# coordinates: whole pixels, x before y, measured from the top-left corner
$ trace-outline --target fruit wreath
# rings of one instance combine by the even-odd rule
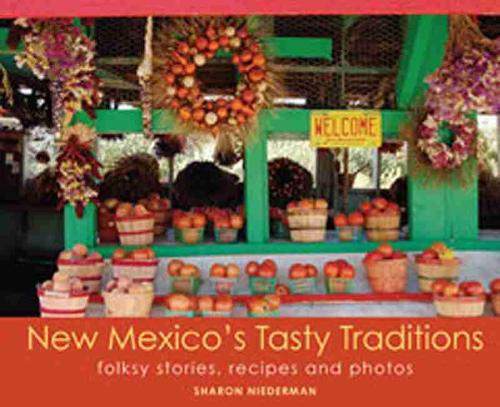
[[[455,169],[460,167],[469,157],[475,153],[477,130],[474,120],[464,115],[459,119],[452,122],[448,122],[448,129],[453,133],[453,140],[449,144],[442,141],[439,132],[441,123],[432,114],[428,114],[425,119],[420,125],[420,129],[417,133],[417,146],[425,156],[429,159],[431,166],[435,169]]]
[[[211,133],[215,136],[224,133],[239,136],[248,135],[257,115],[261,109],[271,106],[274,98],[280,94],[278,76],[273,72],[257,29],[244,18],[213,17],[205,18],[204,17],[174,19],[158,31],[154,43],[154,80],[155,104],[159,107],[171,109],[186,130]],[[234,93],[227,95],[206,95],[200,77],[207,74],[200,70],[217,57],[229,59],[238,71],[237,83]]]

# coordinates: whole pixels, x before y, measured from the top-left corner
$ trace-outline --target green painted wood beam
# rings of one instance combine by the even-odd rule
[[[279,58],[288,58],[319,59],[332,60],[332,47],[333,43],[331,38],[318,38],[296,37],[268,37],[263,39],[264,46],[271,56]]]
[[[407,27],[400,64],[396,81],[396,97],[398,109],[407,110],[411,108],[418,98],[422,96],[426,88],[424,81],[425,77],[437,68],[442,60],[444,49],[444,43],[447,39],[448,17],[441,15],[416,15],[407,17]],[[440,62],[436,65],[436,61]]]
[[[92,202],[85,208],[83,218],[78,218],[73,207],[67,204],[64,209],[64,244],[66,249],[73,247],[75,244],[80,243],[85,244],[87,247],[92,248],[96,245],[97,229],[97,211],[96,207]]]
[[[98,133],[137,133],[142,131],[142,115],[140,109],[120,110],[109,110],[97,109],[96,114],[97,120],[92,120],[85,112],[78,112],[74,120],[79,121],[95,127]],[[263,111],[259,119],[259,127],[263,132],[270,133],[304,133],[306,138],[309,131],[309,118],[312,110],[306,109],[282,108]],[[402,111],[382,110],[382,119],[383,133],[389,139],[398,137],[400,124],[406,119],[407,113]],[[171,112],[162,110],[155,110],[153,113],[153,130],[155,133],[170,132],[175,130],[175,118]]]
[[[255,138],[248,143],[245,149],[244,172],[245,170],[245,203],[247,235],[247,241],[250,243],[263,243],[268,241],[270,232],[269,227],[269,208],[268,185],[267,148],[267,133],[261,128]]]

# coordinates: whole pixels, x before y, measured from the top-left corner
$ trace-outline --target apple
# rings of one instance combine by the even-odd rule
[[[386,209],[388,205],[388,201],[385,198],[379,197],[372,199],[372,206],[376,208],[377,209],[382,210]]]
[[[289,295],[290,293],[290,291],[287,285],[283,284],[277,284],[275,288],[275,294],[282,296],[283,295]]]
[[[269,311],[269,306],[266,301],[262,300],[264,299],[260,297],[255,297],[251,299],[250,299],[247,304],[248,311],[254,314],[260,314]]]
[[[495,279],[490,282],[490,286],[491,292],[495,294],[500,293],[500,278],[496,278],[498,279]]]
[[[184,264],[181,260],[174,259],[168,263],[167,270],[169,275],[174,276],[178,276],[180,271]]]
[[[325,276],[333,278],[338,277],[340,273],[340,267],[337,261],[329,261],[324,265],[323,270]]]
[[[314,265],[310,264],[306,264],[305,267],[307,272],[307,276],[308,278],[317,277],[318,273],[318,270]]]
[[[269,307],[271,310],[275,310],[279,309],[281,302],[281,297],[275,294],[268,294],[263,297],[263,299],[269,306]]]
[[[184,264],[179,271],[179,275],[182,277],[195,277],[199,275],[199,271],[197,267],[195,265],[191,264]]]
[[[191,228],[192,226],[191,218],[188,216],[184,214],[183,214],[174,219],[174,223],[176,228],[181,229]]]
[[[242,229],[243,227],[244,222],[242,216],[238,214],[232,214],[230,217],[230,223],[232,228],[238,229]]]
[[[161,204],[159,200],[152,200],[147,202],[146,207],[149,211],[160,211],[162,208]]]
[[[259,265],[258,263],[254,261],[250,261],[246,266],[245,269],[245,273],[249,276],[256,276],[258,273],[259,269]]]
[[[276,274],[278,268],[276,262],[274,260],[270,259],[265,259],[262,264],[263,265],[269,266]]]
[[[130,216],[133,209],[133,205],[130,203],[126,202],[124,203],[120,203],[117,208],[116,211],[116,217],[125,217]]]
[[[376,208],[371,208],[367,213],[366,215],[369,217],[376,217],[382,215],[383,213],[382,211]]]
[[[427,260],[438,259],[438,254],[434,249],[430,248],[423,251],[420,256],[422,259]]]
[[[145,248],[144,250],[147,255],[149,259],[154,259],[156,257],[156,253],[155,253],[154,249],[150,248]]]
[[[362,213],[358,212],[352,212],[348,217],[348,221],[349,225],[356,226],[363,226],[365,221],[364,222],[364,217]]]
[[[218,312],[231,312],[233,308],[233,301],[231,296],[227,295],[221,295],[215,298],[215,305],[214,310]]]
[[[464,289],[465,293],[465,295],[470,296],[480,296],[484,294],[485,292],[483,287],[481,283],[477,281],[467,281],[469,282],[464,282],[460,284],[459,288],[460,288]],[[462,285],[465,284],[465,286]]]
[[[225,267],[220,264],[216,263],[217,264],[213,264],[210,269],[210,276],[219,278],[221,277],[225,277],[226,273],[226,271]]]
[[[134,260],[148,260],[149,258],[149,253],[148,249],[136,249],[131,252],[130,257]]]
[[[338,214],[334,216],[334,223],[336,227],[344,227],[348,225],[348,218],[345,214],[341,213]]]
[[[444,279],[436,279],[432,284],[431,288],[433,293],[437,295],[442,295],[445,287],[449,284],[449,281]]]
[[[214,307],[214,300],[212,297],[208,296],[199,296],[197,300],[197,308],[198,310],[207,312],[208,311],[213,311]]]
[[[455,297],[459,295],[460,290],[458,285],[452,282],[448,282],[444,287],[442,293],[443,296],[448,297]]]
[[[259,268],[258,272],[258,276],[260,277],[267,278],[274,278],[276,275],[276,270],[273,266],[268,263],[264,262]]]
[[[189,311],[193,305],[192,300],[189,296],[182,294],[170,294],[166,299],[166,305],[170,310],[175,311]]]
[[[300,209],[304,209],[309,210],[314,209],[314,201],[311,199],[304,199],[298,202],[298,206]]]
[[[348,265],[343,265],[341,269],[340,268],[340,273],[339,277],[345,279],[352,279],[355,277],[356,273],[355,268],[350,264],[346,264]]]
[[[206,219],[205,215],[197,213],[198,214],[194,214],[192,220],[193,227],[197,228],[201,228],[205,227],[206,223]]]
[[[407,254],[401,251],[393,251],[392,255],[392,259],[403,259],[407,257]]]
[[[289,272],[289,278],[292,279],[302,279],[307,277],[307,269],[304,265],[300,264],[294,264],[290,267]]]
[[[372,251],[374,252],[370,252],[365,255],[364,260],[365,263],[370,263],[380,261],[384,259],[384,255],[383,254],[378,252],[379,251]]]
[[[59,255],[59,259],[62,260],[71,260],[73,257],[73,252],[71,251],[62,251]]]
[[[231,263],[227,265],[226,269],[226,273],[228,278],[235,278],[239,277],[240,273],[240,269],[239,266],[233,263]]]
[[[448,248],[445,243],[441,242],[435,242],[435,243],[431,245],[431,249],[432,249],[439,254],[447,250]]]
[[[380,245],[379,246],[377,249],[378,252],[382,254],[385,258],[389,258],[391,257],[393,253],[393,249],[391,245],[386,243],[384,243]]]
[[[112,212],[118,207],[119,203],[120,203],[118,199],[113,198],[109,198],[104,201],[104,203],[103,203],[105,208]]]
[[[83,244],[77,244],[73,246],[72,253],[76,256],[82,257],[83,258],[87,256],[88,255],[88,251],[87,247]]]
[[[147,215],[150,213],[146,208],[146,207],[140,204],[139,204],[135,206],[133,212],[135,216],[142,216]]]
[[[370,210],[372,207],[370,203],[371,202],[364,201],[366,202],[362,202],[359,206],[359,209],[362,213],[366,215]]]
[[[400,208],[398,204],[393,202],[389,202],[387,205],[387,206],[386,210],[390,211],[396,214],[398,214],[400,212]]]
[[[328,209],[328,201],[324,199],[317,199],[315,202],[315,208],[318,209]]]

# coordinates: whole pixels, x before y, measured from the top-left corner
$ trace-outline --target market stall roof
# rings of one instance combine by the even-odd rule
[[[52,0],[32,0],[28,1],[10,0],[0,0],[0,18],[31,17],[74,17],[135,16],[158,15],[255,15],[270,14],[277,15],[310,14],[451,14],[455,13],[478,14],[494,14],[498,9],[497,0],[413,0],[365,0],[361,1],[345,0],[281,0],[277,1],[261,0],[172,0],[168,1],[162,0],[74,0],[70,1]]]

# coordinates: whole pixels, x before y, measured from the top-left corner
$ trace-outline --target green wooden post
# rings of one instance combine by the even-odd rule
[[[97,220],[97,211],[96,207],[92,202],[85,208],[83,218],[78,218],[74,208],[70,205],[66,205],[64,209],[64,241],[66,249],[73,247],[75,244],[80,243],[84,244],[89,248],[95,247],[96,243],[97,230],[96,226]]]
[[[245,197],[246,225],[247,239],[248,243],[263,243],[269,241],[269,209],[268,186],[267,153],[267,133],[262,126],[259,126],[255,139],[249,141],[245,149]]]
[[[477,211],[478,206],[477,179],[470,188],[464,188],[454,184],[444,185],[437,187],[426,186],[422,179],[408,178],[408,206],[410,218],[410,237],[414,240],[457,239],[477,239],[478,228]],[[448,16],[409,16],[404,47],[396,84],[396,92],[399,109],[410,110],[413,104],[420,102],[426,89],[425,77],[439,67],[443,59],[445,51],[445,45],[448,38]]]

